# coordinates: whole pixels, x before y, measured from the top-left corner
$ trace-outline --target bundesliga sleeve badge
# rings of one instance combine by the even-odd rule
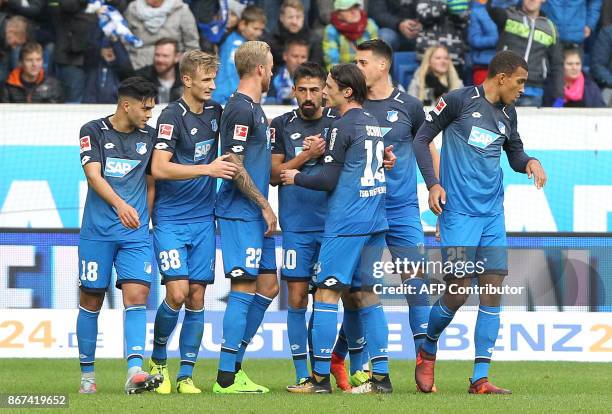
[[[91,149],[91,143],[90,136],[85,136],[80,138],[80,153],[81,153],[92,150]]]
[[[441,112],[445,109],[447,105],[443,98],[441,97],[433,110],[433,111],[436,115],[440,115]]]
[[[160,124],[158,134],[158,138],[163,139],[170,140],[172,136],[174,125],[170,124]]]
[[[233,139],[239,141],[246,141],[248,135],[249,127],[244,125],[236,124],[234,128]]]

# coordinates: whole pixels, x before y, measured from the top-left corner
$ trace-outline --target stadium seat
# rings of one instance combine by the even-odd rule
[[[417,60],[415,52],[395,52],[394,54],[392,68],[392,76],[394,80],[407,89],[415,71],[418,68],[419,64]]]

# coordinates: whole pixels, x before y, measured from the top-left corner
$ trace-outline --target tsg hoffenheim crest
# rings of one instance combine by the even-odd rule
[[[505,134],[505,125],[502,123],[504,122],[498,121],[498,128],[501,134]]]
[[[138,142],[137,144],[136,142],[136,152],[142,155],[143,155],[147,152],[146,143],[142,142]]]
[[[394,110],[390,111],[387,111],[387,120],[390,122],[396,122],[398,119],[398,111]]]

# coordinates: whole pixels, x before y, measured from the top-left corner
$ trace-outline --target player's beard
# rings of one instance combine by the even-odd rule
[[[303,116],[307,118],[312,118],[315,114],[319,108],[314,102],[310,101],[304,101],[300,106],[300,110]],[[303,105],[307,105],[305,104],[310,104],[313,106],[306,107]]]

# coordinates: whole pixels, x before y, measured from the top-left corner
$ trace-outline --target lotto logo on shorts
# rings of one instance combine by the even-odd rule
[[[80,138],[80,153],[81,153],[92,150],[91,149],[91,145],[90,136],[85,136]]]
[[[248,134],[249,127],[247,126],[237,124],[234,128],[234,132],[233,137],[234,140],[242,141],[246,141]]]
[[[170,140],[172,136],[174,126],[171,124],[160,124],[158,134],[158,138],[163,139]]]
[[[433,111],[436,115],[440,115],[440,113],[444,110],[447,105],[443,98],[441,97],[433,110]]]

